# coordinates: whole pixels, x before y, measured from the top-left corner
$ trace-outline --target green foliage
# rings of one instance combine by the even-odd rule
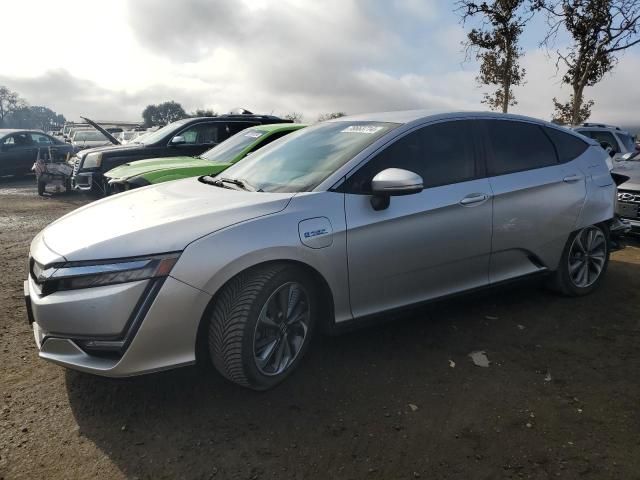
[[[65,117],[46,107],[40,106],[21,106],[12,112],[5,120],[6,126],[12,128],[39,129],[45,131],[61,129],[65,122]]]
[[[490,2],[475,3],[469,0],[462,0],[458,2],[458,11],[462,11],[462,20],[463,24],[471,18],[481,18],[481,26],[472,28],[467,35],[467,52],[471,52],[480,63],[480,71],[476,79],[481,86],[498,87],[492,92],[485,92],[482,102],[488,104],[491,109],[507,112],[509,107],[517,104],[512,88],[522,84],[526,73],[524,68],[519,67],[519,59],[524,54],[518,43],[520,37],[526,24],[532,15],[532,9],[525,7],[529,0],[494,0]]]
[[[578,110],[578,114],[574,117],[573,111],[574,105],[574,98],[572,94],[568,102],[564,103],[559,102],[556,97],[553,98],[554,108],[555,108],[552,120],[552,122],[560,125],[571,126],[580,124],[588,120],[591,115],[591,109],[594,104],[593,100],[583,101]]]
[[[218,113],[211,109],[197,109],[189,115],[192,117],[214,117],[219,115]]]
[[[563,104],[554,99],[555,117],[561,118],[568,124],[574,125],[582,122],[589,117],[593,101],[584,101],[584,89],[600,82],[604,76],[615,68],[618,53],[640,43],[640,0],[538,0],[536,7],[547,11],[549,20],[550,30],[543,42],[547,47],[551,46],[561,28],[567,31],[571,39],[571,45],[564,51],[556,50],[556,66],[565,65],[566,71],[561,82],[572,87],[572,93],[569,101]]]
[[[189,116],[180,104],[172,100],[159,104],[153,105],[149,105],[143,110],[142,115],[146,127],[159,126],[163,126],[178,120],[185,118]]]
[[[18,93],[11,91],[5,86],[0,86],[0,126],[4,127],[8,126],[5,122],[8,116],[10,115],[18,109],[26,106],[26,102],[19,97]]]

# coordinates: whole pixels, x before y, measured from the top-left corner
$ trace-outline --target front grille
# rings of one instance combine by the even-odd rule
[[[619,202],[636,204],[640,204],[640,192],[632,191],[618,190],[618,200]]]

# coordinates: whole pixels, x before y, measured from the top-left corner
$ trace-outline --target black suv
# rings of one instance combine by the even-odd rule
[[[97,193],[106,193],[103,174],[116,166],[142,159],[179,156],[195,156],[200,154],[244,129],[255,125],[279,123],[290,123],[292,121],[269,115],[259,115],[258,114],[230,114],[213,117],[188,118],[174,122],[156,131],[142,135],[126,145],[112,145],[83,150],[72,158],[74,166],[72,185],[75,190],[87,191],[92,190]]]

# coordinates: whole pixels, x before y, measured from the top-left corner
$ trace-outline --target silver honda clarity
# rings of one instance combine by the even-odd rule
[[[25,285],[26,305],[41,357],[63,366],[110,377],[129,376],[192,364],[204,353],[225,378],[252,389],[268,389],[284,379],[300,362],[315,331],[339,329],[352,321],[534,274],[546,273],[550,284],[562,294],[577,296],[592,292],[602,280],[609,260],[609,226],[613,219],[616,187],[605,162],[607,154],[595,141],[537,119],[504,114],[409,111],[345,117],[303,129],[271,144],[218,174],[149,186],[92,203],[55,221],[33,239],[30,254],[30,272]]]

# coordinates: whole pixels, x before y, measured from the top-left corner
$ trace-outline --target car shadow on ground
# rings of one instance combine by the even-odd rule
[[[559,297],[529,283],[439,303],[400,316],[394,321],[338,336],[317,338],[300,368],[280,386],[268,392],[251,392],[228,383],[211,370],[194,367],[123,380],[106,379],[70,371],[66,372],[67,395],[81,435],[95,443],[128,477],[151,478],[265,478],[412,478],[413,472],[434,475],[426,478],[471,478],[548,470],[555,461],[567,467],[573,461],[565,459],[566,430],[574,427],[572,399],[605,404],[616,413],[590,423],[587,441],[595,448],[620,448],[635,435],[631,429],[628,440],[618,429],[614,439],[606,429],[633,410],[640,387],[629,384],[611,401],[617,379],[633,376],[639,366],[635,353],[640,325],[630,318],[640,299],[628,292],[640,292],[640,265],[613,260],[603,287],[589,297],[577,299]],[[467,354],[484,349],[492,363],[488,369],[474,366]],[[544,433],[527,429],[532,411],[549,422]],[[509,471],[517,456],[524,455],[517,470]],[[593,471],[602,473],[602,464]]]

